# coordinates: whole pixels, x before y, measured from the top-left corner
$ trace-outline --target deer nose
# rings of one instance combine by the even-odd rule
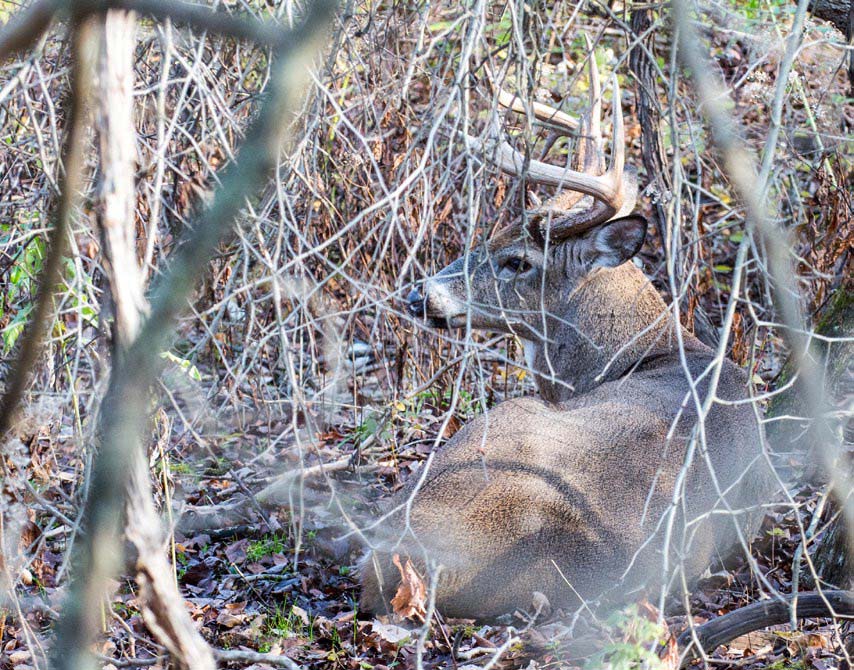
[[[407,295],[407,309],[412,316],[419,317],[426,317],[426,302],[424,298],[418,290],[414,289]]]

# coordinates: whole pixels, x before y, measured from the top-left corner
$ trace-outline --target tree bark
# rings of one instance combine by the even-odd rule
[[[819,539],[817,548],[812,557],[812,562],[818,575],[822,581],[835,587],[850,590],[854,588],[854,534],[847,529],[843,514],[838,513]],[[815,587],[815,581],[808,572],[804,580],[808,587]],[[845,506],[834,502],[831,509],[835,511],[841,511],[839,506]],[[849,506],[852,493],[848,492]]]
[[[840,588],[854,589],[854,487],[854,463],[851,452],[843,449],[837,467],[840,474],[832,483],[832,494],[828,517],[833,519],[817,542],[812,561],[817,576],[827,583]],[[854,291],[844,285],[836,291],[829,308],[819,324],[818,333],[848,340],[829,344],[825,352],[828,374],[828,394],[840,407],[842,415],[848,413],[840,428],[844,437],[842,445],[854,443],[854,419],[851,415],[851,402],[854,397],[854,342],[851,338],[854,333]],[[813,575],[807,574],[807,584],[814,583]]]
[[[641,128],[642,159],[650,182],[655,190],[652,197],[656,212],[656,226],[662,245],[666,246],[665,224],[667,219],[667,203],[672,197],[672,184],[667,161],[659,131],[661,117],[657,92],[655,69],[649,54],[655,54],[655,31],[651,31],[642,41],[631,50],[629,57],[629,66],[636,79],[638,92],[637,103],[637,110]],[[647,31],[652,24],[652,10],[647,8],[633,10],[631,17],[632,36],[636,39]]]
[[[809,8],[812,16],[830,22],[843,34],[850,46],[854,40],[854,0],[813,0]],[[850,90],[854,94],[854,51],[849,51],[848,58],[848,75]]]
[[[851,0],[815,0],[810,3],[809,10],[813,16],[830,22],[844,35],[848,38],[852,37],[852,17],[854,13],[852,9],[854,5]]]

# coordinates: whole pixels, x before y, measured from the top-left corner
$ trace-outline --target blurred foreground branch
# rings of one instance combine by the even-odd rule
[[[781,120],[782,103],[789,71],[799,48],[807,1],[801,0],[777,75],[778,86],[771,112],[770,128],[760,169],[740,138],[737,128],[727,109],[729,99],[719,81],[715,78],[685,0],[673,2],[673,14],[678,37],[679,56],[691,73],[703,112],[712,130],[712,137],[722,156],[726,172],[745,207],[747,230],[767,253],[767,266],[774,304],[799,382],[800,414],[811,422],[811,448],[806,458],[807,465],[820,470],[830,481],[842,504],[842,515],[849,532],[854,521],[854,497],[848,494],[852,491],[852,472],[841,465],[840,437],[828,413],[824,371],[821,366],[823,358],[801,310],[802,299],[797,284],[797,271],[792,265],[789,235],[776,224],[777,212],[772,209],[772,199],[767,198]],[[740,246],[736,272],[743,271],[750,239],[746,236]]]
[[[269,177],[308,80],[308,70],[325,34],[335,7],[331,0],[318,0],[309,7],[304,20],[291,31],[285,32],[274,53],[268,96],[247,134],[236,160],[227,167],[212,201],[180,245],[153,292],[151,312],[125,354],[116,359],[100,417],[100,448],[94,463],[91,483],[82,518],[85,535],[75,548],[74,574],[53,650],[54,667],[74,669],[90,666],[89,646],[97,633],[100,611],[109,578],[119,569],[121,553],[119,538],[120,521],[133,460],[142,450],[151,390],[161,368],[161,352],[168,347],[176,319],[223,236],[231,230],[245,202]]]
[[[52,0],[38,0],[24,10],[14,15],[4,26],[0,27],[0,63],[2,63],[5,59],[29,48],[48,27],[54,18],[57,8],[56,3]]]
[[[77,202],[83,181],[84,151],[86,132],[85,116],[89,92],[91,70],[90,55],[91,35],[88,27],[78,26],[73,29],[75,65],[72,75],[70,103],[67,114],[66,137],[60,168],[60,189],[55,208],[50,218],[52,223],[46,261],[43,268],[33,311],[24,335],[18,356],[7,378],[7,383],[0,404],[0,439],[4,438],[11,427],[20,400],[29,382],[32,369],[39,355],[46,329],[53,319],[51,314],[55,287],[61,280],[62,264],[71,216]],[[0,61],[6,46],[0,38]],[[24,26],[29,25],[26,19],[20,22],[9,21]]]
[[[287,46],[289,33],[277,25],[259,20],[251,16],[237,16],[230,13],[176,0],[65,0],[38,0],[26,9],[13,16],[6,25],[0,27],[0,62],[31,47],[55,18],[63,18],[70,12],[76,20],[81,20],[90,14],[103,13],[110,9],[121,9],[132,11],[158,19],[169,19],[177,23],[184,23],[211,33],[251,41],[258,45],[276,48]]]
[[[771,127],[766,143],[761,172],[739,136],[738,130],[726,107],[728,98],[701,48],[702,42],[695,29],[685,1],[679,0],[673,4],[673,12],[679,34],[679,56],[691,72],[704,114],[712,130],[712,136],[722,155],[726,172],[745,207],[746,229],[767,249],[767,262],[774,303],[791,356],[801,380],[802,397],[812,420],[819,452],[814,455],[831,476],[838,440],[825,416],[826,403],[822,372],[817,364],[821,357],[815,346],[801,309],[802,298],[796,282],[797,274],[791,260],[789,235],[778,227],[767,195],[780,124],[783,90],[780,85],[772,112]],[[802,0],[777,80],[785,83],[799,44],[806,2]],[[736,271],[742,271],[748,243],[743,241],[740,251],[742,262]]]

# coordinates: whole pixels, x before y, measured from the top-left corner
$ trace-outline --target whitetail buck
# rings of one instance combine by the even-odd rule
[[[607,594],[621,598],[640,586],[669,587],[692,581],[736,543],[739,528],[748,537],[768,482],[761,433],[753,407],[747,402],[748,376],[729,360],[715,361],[715,353],[678,324],[660,295],[631,260],[645,240],[646,220],[633,213],[638,192],[636,172],[625,166],[625,140],[619,89],[614,80],[612,157],[606,171],[600,131],[600,85],[591,54],[591,111],[582,123],[573,169],[529,161],[504,142],[496,148],[496,162],[507,172],[559,188],[557,194],[542,207],[426,281],[421,295],[410,295],[410,309],[436,327],[464,327],[515,334],[525,342],[527,363],[534,371],[540,396],[508,400],[471,421],[437,452],[425,475],[415,474],[392,502],[389,519],[362,566],[362,606],[385,612],[401,578],[391,559],[394,553],[410,556],[418,566],[441,565],[435,594],[438,611],[450,616],[483,618],[530,607],[534,592],[544,593],[553,605],[568,606]],[[570,133],[575,125],[553,110],[538,106],[534,113]],[[710,392],[716,401],[702,406]],[[498,100],[510,107],[503,92]]]

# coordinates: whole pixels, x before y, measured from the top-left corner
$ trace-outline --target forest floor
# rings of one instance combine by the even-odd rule
[[[598,667],[623,653],[663,655],[662,668],[673,668],[666,642],[686,628],[684,608],[669,607],[662,627],[656,625],[658,610],[646,600],[632,604],[606,621],[586,621],[570,630],[570,613],[555,611],[531,621],[529,613],[518,612],[499,625],[435,617],[426,634],[418,618],[376,617],[358,610],[357,564],[362,551],[357,541],[349,540],[338,511],[343,500],[351,514],[370,514],[377,500],[417,469],[428,450],[415,443],[366,470],[352,467],[334,474],[335,495],[322,478],[294,488],[295,512],[257,508],[223,522],[220,529],[198,532],[174,530],[170,545],[179,584],[190,612],[206,639],[217,649],[251,652],[235,664],[244,667],[281,667],[283,655],[305,667],[368,669],[431,667],[445,668],[484,667],[500,649],[495,668]],[[57,584],[65,565],[71,526],[58,522],[46,533],[33,522],[47,514],[61,520],[66,504],[62,490],[46,490],[44,484],[75,481],[83,462],[72,441],[65,442],[60,424],[42,428],[21,437],[36,457],[29,489],[36,501],[21,538],[22,555],[34,556],[18,590],[25,626],[0,616],[3,655],[0,668],[25,668],[32,663],[32,636],[45,635],[60,604]],[[224,510],[245,506],[247,488],[255,490],[268,479],[274,462],[285,470],[297,467],[292,441],[270,439],[289,430],[288,422],[260,421],[240,435],[200,446],[193,430],[182,430],[161,410],[155,422],[161,437],[151,463],[181,507],[205,505]],[[743,636],[713,652],[714,661],[749,668],[832,670],[847,667],[841,655],[840,628],[819,620],[807,620],[794,631],[783,625]],[[147,631],[137,607],[134,582],[122,581],[103,612],[105,637],[99,652],[107,667],[169,667],[169,660]],[[799,511],[769,512],[751,549],[767,581],[783,593],[791,590],[793,557],[803,528],[808,527],[819,500],[816,492],[804,489],[795,496]],[[703,578],[689,599],[695,623],[701,623],[764,597],[748,564],[742,559]],[[329,430],[313,458],[327,463],[353,456],[364,433]],[[578,637],[593,642],[578,653]],[[577,642],[568,645],[570,631]]]

